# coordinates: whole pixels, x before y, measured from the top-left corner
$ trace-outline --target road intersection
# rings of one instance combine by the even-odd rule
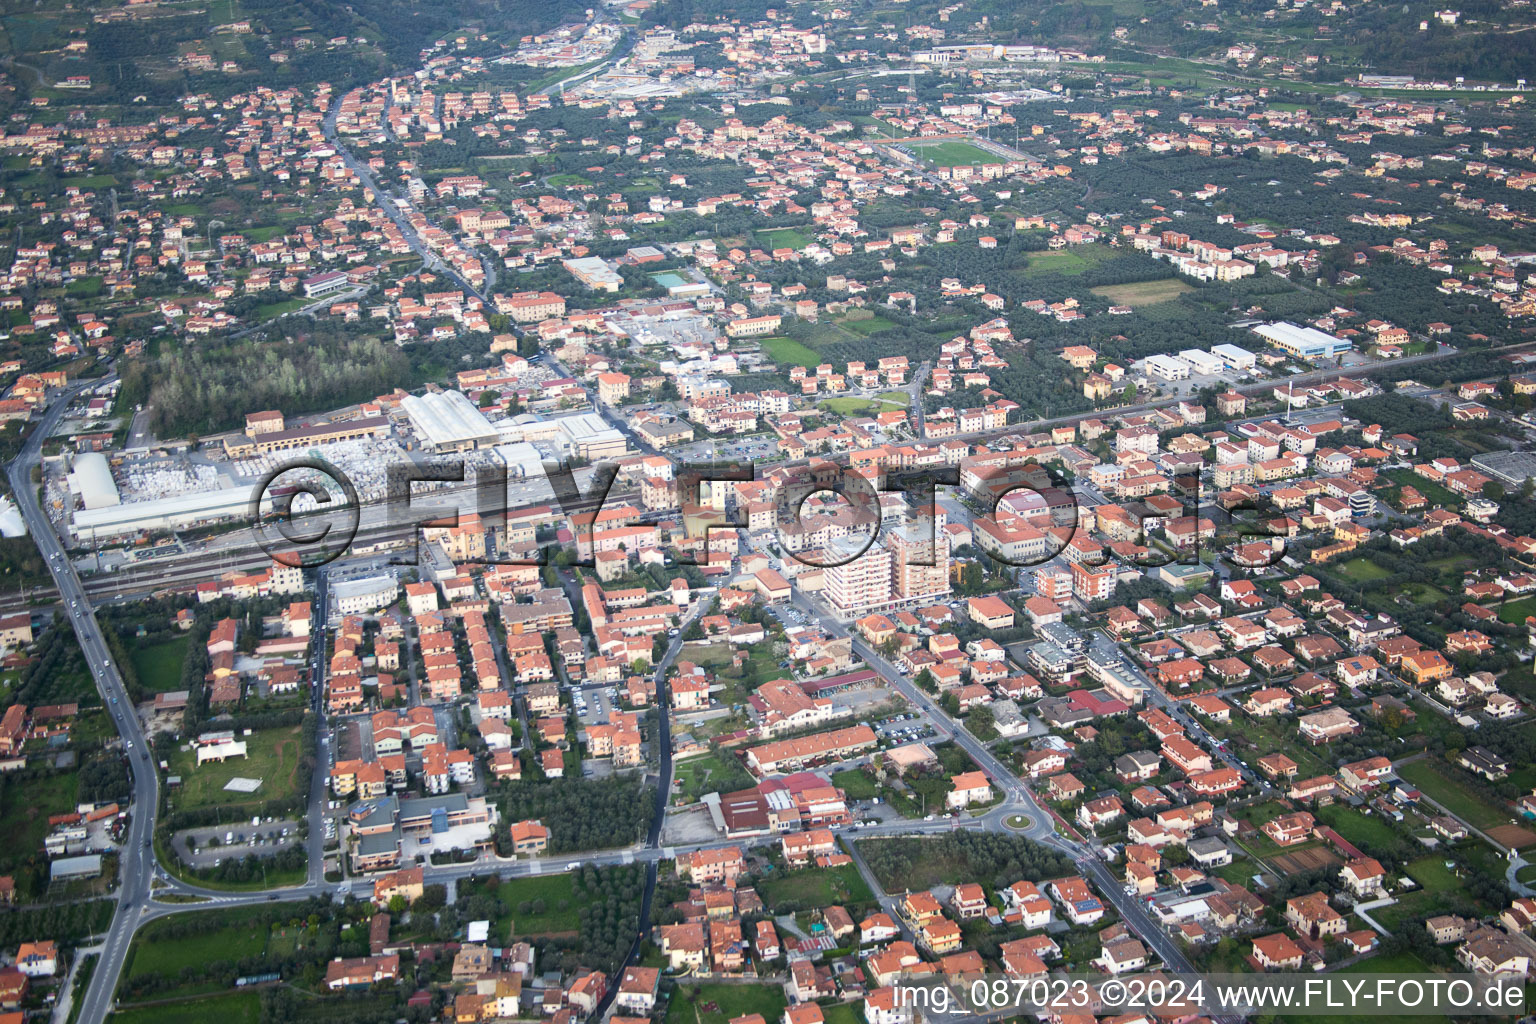
[[[160,787],[144,734],[80,581],[39,502],[32,475],[40,460],[42,446],[86,382],[59,395],[8,472],[18,504],[64,600],[67,614],[120,736],[132,771],[133,791],[130,825],[120,860],[119,907],[100,946],[100,961],[80,999],[80,1021],[97,1024],[108,1016],[134,934],[150,921],[184,912],[354,895],[351,880],[327,880],[324,873],[326,781],[334,753],[318,686],[313,697],[318,733],[318,755],[309,796],[306,881],[299,885],[236,894],[180,879],[157,862],[153,841]],[[1102,848],[1063,829],[1011,769],[982,742],[952,720],[929,695],[826,610],[797,594],[791,605],[837,635],[850,637],[854,652],[937,727],[941,739],[953,740],[987,775],[1003,794],[1000,802],[972,816],[851,825],[836,829],[846,840],[891,836],[936,836],[961,828],[1016,833],[1071,857],[1137,935],[1171,970],[1192,970],[1179,945],[1109,870]],[[772,836],[665,846],[662,837],[673,772],[669,719],[665,713],[657,718],[656,814],[646,839],[629,847],[577,855],[516,860],[486,854],[473,863],[423,866],[427,883],[444,883],[493,874],[509,879],[564,872],[585,865],[645,864],[647,875],[642,921],[626,963],[638,957],[660,864],[695,850],[731,845],[750,847],[778,841]],[[682,648],[682,631],[703,611],[700,604],[690,613],[654,671],[660,708],[668,707],[666,675]],[[324,571],[317,573],[313,604],[322,623],[327,615],[328,588]],[[1190,727],[1189,716],[1149,684],[1152,699]],[[1245,770],[1203,731],[1192,729],[1224,762]],[[316,649],[312,671],[323,679],[323,649]]]

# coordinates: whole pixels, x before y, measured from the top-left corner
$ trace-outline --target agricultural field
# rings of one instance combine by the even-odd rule
[[[503,880],[486,887],[497,901],[501,911],[492,922],[493,933],[509,942],[534,936],[557,935],[575,935],[580,927],[579,902],[575,894],[573,874],[561,874]]]
[[[1366,582],[1385,578],[1391,575],[1390,571],[1378,565],[1366,557],[1358,557],[1337,565],[1336,570],[1340,575],[1357,582]]]
[[[233,810],[262,804],[292,794],[297,783],[302,748],[301,725],[257,731],[246,738],[248,756],[197,766],[196,753],[189,746],[175,751],[170,760],[169,775],[180,775],[182,782],[169,799],[173,807],[182,810],[211,806],[229,807]],[[226,784],[236,777],[261,780],[261,786],[250,794],[226,789]]]
[[[111,1013],[107,1020],[112,1024],[205,1024],[209,1021],[218,1021],[222,1024],[258,1024],[261,1018],[260,992],[245,990],[190,1000],[166,1002],[136,1007],[129,1006]]]
[[[1026,265],[1018,273],[1025,277],[1033,277],[1049,275],[1078,276],[1092,267],[1113,257],[1115,252],[1096,243],[1028,253]]]
[[[744,769],[737,765],[730,764],[724,759],[733,756],[729,754],[710,754],[678,761],[674,768],[674,795],[690,802],[697,800],[706,793],[728,790],[741,780]]]
[[[873,416],[884,412],[901,411],[906,408],[905,404],[880,400],[867,399],[850,396],[843,396],[826,399],[818,403],[818,407],[842,416],[868,415]]]
[[[1113,304],[1135,307],[1154,305],[1172,300],[1185,293],[1193,290],[1192,286],[1176,278],[1096,287],[1089,290]]]
[[[1440,893],[1452,890],[1458,886],[1456,876],[1451,869],[1446,867],[1446,856],[1427,856],[1411,862],[1404,867],[1406,871],[1426,892]]]
[[[0,778],[0,832],[6,836],[6,846],[9,856],[0,859],[1,864],[11,857],[42,856],[42,843],[49,831],[48,819],[50,815],[66,813],[75,810],[79,785],[76,771],[67,771],[26,778]]]
[[[210,912],[220,915],[225,923],[216,931],[177,935],[171,925],[151,924],[136,936],[123,976],[130,980],[140,975],[157,974],[169,979],[179,979],[186,968],[195,968],[207,962],[210,950],[217,950],[219,959],[235,961],[267,955],[269,943],[275,932],[265,921],[266,908],[250,908],[246,910],[224,910]]]
[[[829,869],[810,868],[771,875],[759,882],[758,889],[768,909],[776,911],[822,907],[834,904],[863,904],[873,901],[873,893],[853,864],[847,864]]]
[[[1340,968],[1340,974],[1403,974],[1421,978],[1433,973],[1431,968],[1412,952],[1405,951],[1398,953],[1385,953],[1363,959]],[[1276,1018],[1289,1024],[1366,1024],[1378,1018],[1348,1014],[1316,1014],[1310,1013],[1305,1016],[1284,1016]],[[1449,1024],[1449,1017],[1426,1015],[1413,1017],[1416,1024]]]
[[[1518,625],[1524,623],[1529,616],[1536,616],[1536,595],[1505,603],[1499,609],[1499,617],[1501,621]]]
[[[1347,840],[1368,853],[1378,852],[1401,839],[1399,833],[1385,820],[1378,816],[1368,815],[1342,804],[1335,804],[1316,809],[1318,819],[1331,827]]]
[[[820,364],[823,360],[820,355],[799,341],[785,337],[771,337],[763,340],[761,344],[764,351],[773,361],[781,366],[786,367],[798,365],[810,369]]]
[[[867,310],[854,310],[833,321],[836,325],[861,336],[867,336],[896,326],[892,321],[884,317],[872,314]]]
[[[860,770],[851,769],[832,774],[831,783],[843,790],[850,800],[865,800],[878,796],[878,789],[875,780]]]
[[[809,245],[812,239],[797,229],[791,228],[779,228],[760,231],[758,237],[762,245],[770,249],[786,248],[797,249],[802,249]]]

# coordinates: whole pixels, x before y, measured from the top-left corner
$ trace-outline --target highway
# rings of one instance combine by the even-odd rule
[[[46,560],[63,606],[105,705],[122,740],[132,782],[131,818],[120,849],[118,907],[102,945],[100,960],[81,999],[79,1019],[84,1024],[97,1024],[105,1018],[133,935],[148,904],[156,865],[152,842],[158,799],[158,774],[133,707],[80,580],[41,507],[31,473],[40,465],[41,448],[63,417],[75,395],[99,380],[74,384],[53,401],[7,473],[13,493],[36,546]]]

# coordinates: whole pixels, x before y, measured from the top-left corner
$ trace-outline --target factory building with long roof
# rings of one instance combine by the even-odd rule
[[[400,403],[424,448],[437,452],[459,452],[497,443],[499,439],[498,431],[485,416],[461,391],[431,391],[422,396],[407,396]]]

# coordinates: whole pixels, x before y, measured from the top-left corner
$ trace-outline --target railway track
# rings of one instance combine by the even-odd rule
[[[81,581],[93,604],[132,599],[164,590],[179,590],[230,572],[259,570],[269,564],[269,556],[253,541],[249,544],[212,551],[201,550],[182,553],[147,565],[87,576]],[[1061,425],[1076,424],[1089,419],[1122,416],[1175,406],[1186,398],[1173,397],[1107,409],[1093,410],[1015,424],[1004,427],[954,435],[948,439],[983,442]],[[1388,364],[1376,363],[1349,368],[1314,370],[1288,377],[1235,386],[1231,389],[1247,396],[1268,394],[1284,382],[1303,385],[1339,378],[1361,379],[1390,366],[1429,364],[1467,353],[1459,350],[1411,357]],[[383,524],[360,529],[353,543],[353,549],[406,541],[416,532],[413,526]],[[22,611],[57,600],[57,592],[50,584],[18,595],[0,596],[0,612]],[[632,489],[610,491],[605,500],[599,496],[585,497],[564,513],[593,511],[605,501],[614,503],[637,500],[639,491]],[[1520,352],[1536,348],[1536,342],[1526,341],[1480,350],[1491,354]],[[466,486],[462,488],[444,488],[421,496],[440,498],[473,488]],[[817,457],[817,461],[836,461],[844,456],[833,454]]]

